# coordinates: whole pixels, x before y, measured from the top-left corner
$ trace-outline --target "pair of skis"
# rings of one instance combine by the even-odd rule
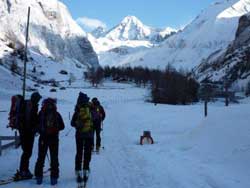
[[[19,172],[18,169],[16,175],[14,175],[14,176],[7,179],[0,180],[0,186],[1,186],[15,182],[17,182],[22,181],[35,179],[34,175],[33,177],[22,178],[21,176],[18,176]],[[43,172],[45,176],[46,175],[48,174],[49,171],[50,173],[50,169],[47,170]]]

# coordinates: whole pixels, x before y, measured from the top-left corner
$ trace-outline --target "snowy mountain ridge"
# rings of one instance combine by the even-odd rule
[[[54,79],[59,78],[64,79],[68,79],[69,75],[74,75],[74,77],[82,77],[84,69],[92,66],[96,67],[99,66],[98,58],[91,44],[87,38],[87,34],[81,29],[71,16],[66,6],[62,2],[55,0],[45,0],[41,1],[37,0],[0,0],[0,46],[1,44],[0,53],[1,65],[8,69],[16,67],[14,71],[21,75],[23,63],[23,54],[25,41],[28,7],[31,9],[28,48],[29,53],[28,54],[29,61],[28,66],[28,75],[35,79]],[[59,72],[64,69],[68,71],[68,74],[62,77]]]
[[[159,29],[150,27],[142,23],[137,17],[133,16],[126,16],[118,25],[106,32],[103,28],[98,28],[92,32],[88,34],[88,38],[97,53],[99,57],[99,61],[101,65],[108,65],[113,66],[112,61],[116,61],[114,65],[117,63],[117,58],[122,58],[126,55],[132,55],[136,52],[140,52],[146,49],[154,47],[159,45],[170,36],[176,33],[178,31],[172,28],[168,27],[163,29]],[[129,52],[124,54],[124,49]]]
[[[124,41],[129,40],[144,40],[151,35],[152,31],[153,30],[149,27],[144,25],[139,19],[134,16],[127,16],[122,20],[120,24],[116,26],[106,33],[105,37],[111,40],[120,40]]]
[[[172,33],[176,32],[176,30],[172,28],[168,27],[164,29],[153,28],[143,24],[141,20],[134,16],[126,16],[120,23],[108,31],[105,32],[104,28],[100,27],[99,27],[92,32],[91,33],[97,38],[101,38],[101,37],[109,39],[113,41],[125,41],[132,40],[130,41],[137,40],[141,40],[139,41],[146,40],[152,40],[152,39],[155,35],[159,35],[163,37]]]
[[[250,58],[249,54],[250,52],[250,12],[249,14],[244,15],[240,18],[235,40],[218,56],[210,56],[195,69],[194,69],[200,81],[207,80],[215,81],[219,81],[223,82],[226,81],[230,84],[232,84],[232,86],[235,90],[246,89],[248,83],[250,79],[250,64],[249,66]]]
[[[223,53],[229,44],[235,39],[235,35],[238,27],[239,18],[243,15],[250,12],[250,0],[223,0],[212,4],[206,9],[201,12],[193,21],[182,30],[166,39],[161,45],[154,48],[148,49],[131,54],[133,55],[120,56],[110,63],[114,66],[142,66],[152,68],[157,68],[164,69],[169,63],[176,68],[192,69],[198,66],[207,58],[213,54],[213,56],[218,56]],[[104,62],[105,65],[109,63],[109,60]]]

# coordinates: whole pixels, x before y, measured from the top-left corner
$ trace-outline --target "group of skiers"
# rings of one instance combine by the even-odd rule
[[[59,132],[65,128],[63,118],[57,110],[57,103],[56,99],[48,98],[43,100],[41,109],[38,114],[39,102],[42,97],[38,92],[34,92],[31,96],[30,100],[24,100],[20,94],[12,97],[11,107],[9,117],[9,128],[18,129],[20,136],[20,144],[23,152],[21,157],[19,169],[15,175],[16,180],[31,179],[33,176],[29,169],[29,161],[32,155],[33,146],[36,134],[39,133],[38,156],[35,166],[35,175],[37,184],[42,184],[44,172],[43,169],[48,150],[50,154],[50,175],[51,185],[56,185],[59,177],[59,161],[58,157],[59,143]],[[105,118],[105,111],[97,98],[90,99],[85,93],[80,92],[77,101],[74,114],[70,125],[76,129],[75,139],[76,143],[75,170],[78,182],[82,180],[83,177],[88,176],[92,152],[94,149],[98,152],[101,145],[101,140],[100,133],[102,129],[102,123]],[[96,135],[96,141],[94,141],[94,132]]]

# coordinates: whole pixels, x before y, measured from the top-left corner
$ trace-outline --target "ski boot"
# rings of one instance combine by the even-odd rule
[[[36,183],[37,185],[41,185],[43,182],[43,177],[36,177]]]
[[[83,181],[86,183],[88,181],[90,170],[88,169],[84,169],[83,172]]]
[[[100,146],[96,146],[96,153],[99,154],[100,150]]]
[[[83,178],[82,173],[83,172],[76,170],[75,173],[76,177],[76,181],[79,183],[81,183],[83,180],[82,176]]]
[[[57,185],[58,181],[58,179],[56,178],[51,178],[50,181],[51,179],[51,184],[52,186]]]
[[[14,179],[15,181],[24,180],[32,179],[33,177],[33,175],[29,170],[25,171],[18,171],[18,169],[15,175],[14,174]]]

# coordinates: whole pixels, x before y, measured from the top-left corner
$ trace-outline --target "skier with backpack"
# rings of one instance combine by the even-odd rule
[[[56,185],[59,177],[59,162],[58,158],[59,142],[59,132],[65,128],[63,120],[61,116],[57,111],[56,100],[51,98],[50,98],[43,100],[42,108],[40,112],[39,113],[39,120],[38,133],[40,134],[38,148],[39,146],[37,161],[35,167],[35,172],[36,180],[38,185],[42,184],[43,180],[43,170],[44,164],[48,149],[49,149],[50,153],[50,166],[51,176],[50,174],[51,185]]]
[[[75,128],[76,130],[75,138],[76,140],[76,150],[75,163],[75,169],[77,181],[79,183],[83,182],[85,183],[87,182],[90,170],[89,166],[90,164],[91,159],[91,155],[93,135],[93,124],[90,106],[89,99],[89,97],[85,94],[81,92],[80,92],[78,97],[76,106],[75,107],[75,111],[71,121],[71,126]],[[84,153],[83,155],[83,151],[84,149]],[[83,161],[83,166],[82,164]]]
[[[19,170],[15,175],[15,180],[27,179],[31,179],[33,176],[29,169],[29,162],[30,158],[32,155],[33,146],[36,132],[36,128],[38,123],[38,104],[41,98],[41,96],[38,92],[34,92],[31,96],[30,100],[24,100],[24,98],[20,95],[13,96],[11,102],[11,107],[9,115],[9,125],[12,129],[16,129],[19,131],[20,139],[20,144],[23,152],[21,157]]]
[[[96,148],[96,152],[100,152],[99,151],[101,144],[101,136],[100,134],[103,128],[102,125],[103,120],[104,122],[105,116],[105,112],[103,107],[100,103],[98,99],[96,97],[92,99],[91,111],[93,119],[94,131],[94,136],[96,136],[96,140],[95,144]],[[92,147],[94,150],[94,138],[93,136]]]

